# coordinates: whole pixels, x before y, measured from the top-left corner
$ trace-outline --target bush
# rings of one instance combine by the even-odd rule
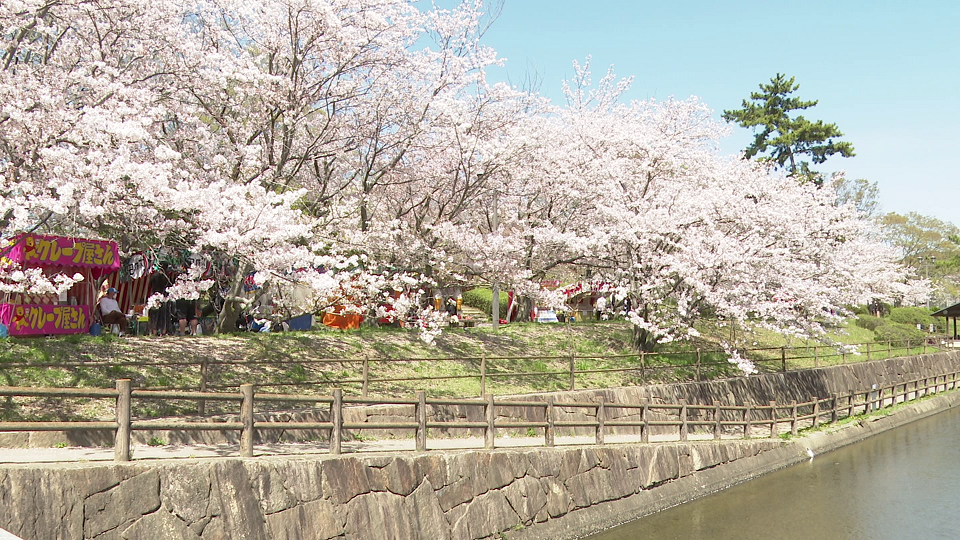
[[[884,319],[868,314],[859,314],[854,324],[860,327],[872,331],[877,331],[877,328],[887,323]]]
[[[492,290],[488,288],[475,288],[465,292],[462,296],[463,304],[481,310],[489,316],[492,314]],[[500,292],[500,318],[505,318],[509,302],[508,292]]]
[[[935,324],[936,320],[931,315],[928,309],[920,307],[900,307],[891,309],[890,320],[896,323],[912,325],[914,328],[918,323],[926,327],[931,324]]]
[[[904,324],[892,323],[888,323],[880,326],[875,330],[876,334],[875,341],[892,341],[921,340],[926,337],[926,333],[918,329],[914,326]]]

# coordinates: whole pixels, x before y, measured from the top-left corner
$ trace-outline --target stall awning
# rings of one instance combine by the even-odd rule
[[[12,238],[8,243],[9,249],[4,255],[5,259],[17,263],[24,268],[53,268],[89,270],[94,278],[116,272],[120,267],[120,260],[116,243],[110,241],[58,236],[52,236],[32,234],[21,234]]]

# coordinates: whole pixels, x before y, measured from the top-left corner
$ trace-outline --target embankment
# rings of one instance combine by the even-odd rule
[[[938,412],[960,403],[960,392],[950,392],[860,423],[851,423],[791,441],[772,439],[522,449],[304,457],[155,461],[120,464],[82,464],[10,465],[0,467],[0,526],[26,539],[285,539],[320,538],[378,539],[573,538],[698,497],[808,458],[807,447],[818,454]],[[583,392],[580,396],[603,394],[605,401],[686,398],[690,403],[789,401],[956,371],[960,353],[941,354],[716,382]]]

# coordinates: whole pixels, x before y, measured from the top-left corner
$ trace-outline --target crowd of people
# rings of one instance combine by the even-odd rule
[[[174,301],[169,300],[161,302],[158,306],[147,310],[147,335],[155,336],[178,335],[196,335],[200,332],[197,300],[181,298]],[[122,311],[117,300],[118,290],[113,287],[108,287],[99,300],[100,321],[105,325],[117,325],[121,336],[129,334],[131,326],[129,316]],[[151,297],[156,294],[165,294],[173,281],[168,271],[164,269],[151,274],[148,293]]]
[[[606,297],[600,296],[594,301],[594,312],[596,320],[605,320],[617,316],[627,317],[632,309],[632,304],[629,297],[624,298],[622,302],[618,303],[614,302],[608,309],[608,303]]]

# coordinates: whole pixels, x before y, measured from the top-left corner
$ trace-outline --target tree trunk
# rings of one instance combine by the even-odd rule
[[[524,296],[519,298],[514,298],[518,305],[518,310],[517,321],[524,322],[530,322],[531,320],[530,314],[534,307],[534,303],[532,298]]]
[[[652,352],[656,349],[657,343],[655,336],[652,336],[648,330],[635,325],[633,331],[633,344],[636,350],[643,352]],[[643,304],[642,307],[638,306],[637,312],[641,313],[644,320],[648,320],[649,308],[648,304]]]
[[[243,285],[244,280],[250,269],[249,265],[244,265],[242,269],[234,276],[228,292],[224,297],[223,307],[218,316],[216,331],[219,333],[232,332],[236,330],[235,322],[241,310],[243,299],[240,295]]]

